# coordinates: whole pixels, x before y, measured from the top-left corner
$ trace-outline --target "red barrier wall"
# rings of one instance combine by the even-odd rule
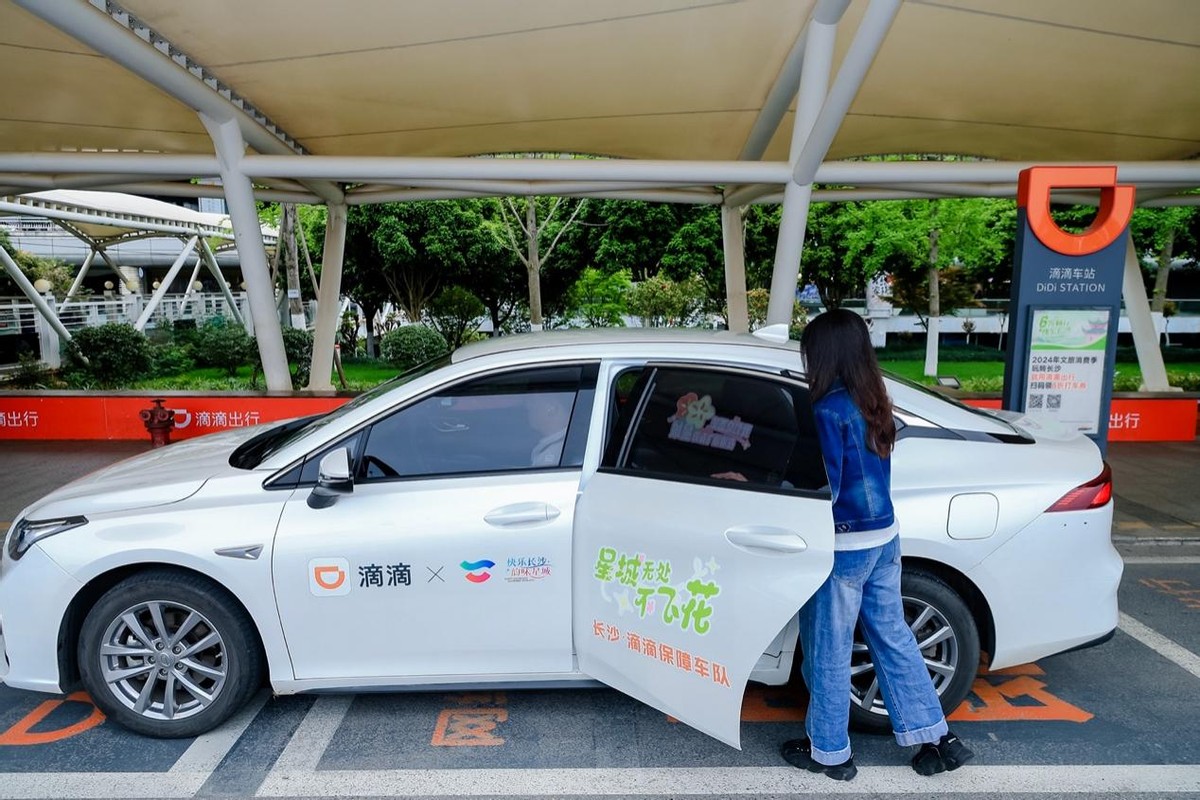
[[[351,399],[347,396],[190,395],[101,396],[93,394],[45,393],[0,395],[0,439],[59,440],[115,439],[120,440],[149,439],[138,412],[152,407],[151,397],[164,397],[164,406],[176,410],[176,426],[171,437],[176,440],[239,427],[329,411]],[[1111,403],[1109,441],[1190,441],[1197,436],[1198,410],[1196,397],[1157,396],[1148,398],[1117,396]],[[1000,398],[966,397],[963,402],[980,407],[1000,408]]]
[[[348,401],[350,397],[279,397],[246,395],[232,396],[195,395],[177,396],[74,396],[31,395],[0,396],[0,439],[58,439],[71,440],[102,439],[127,440],[150,439],[138,412],[152,407],[151,397],[164,397],[164,406],[176,410],[176,426],[171,434],[173,441],[229,429],[318,413],[333,409]]]

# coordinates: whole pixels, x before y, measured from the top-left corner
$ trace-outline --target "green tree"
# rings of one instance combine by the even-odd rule
[[[1164,311],[1171,265],[1179,257],[1195,262],[1200,256],[1196,239],[1200,212],[1196,206],[1157,207],[1136,209],[1129,225],[1136,251],[1150,255],[1154,258],[1153,285],[1150,289],[1152,311]]]
[[[703,283],[705,295],[705,308],[718,313],[724,310],[726,296],[725,271],[722,233],[719,206],[692,206],[684,210],[682,223],[670,240],[661,260],[662,273],[676,281],[681,281],[697,276]]]
[[[535,330],[543,327],[543,273],[567,231],[571,229],[589,201],[583,199],[571,199],[559,197],[532,197],[514,198],[510,197],[498,200],[499,215],[493,218],[490,226],[499,242],[513,253],[525,267],[527,275],[530,319]],[[561,288],[565,289],[574,279],[573,275]]]
[[[639,318],[644,327],[684,327],[697,324],[705,304],[706,296],[704,283],[699,276],[693,276],[681,281],[674,281],[659,273],[632,286],[627,296],[627,304],[630,314]]]
[[[453,201],[418,201],[385,204],[379,224],[371,236],[382,263],[384,276],[394,299],[410,321],[419,321],[426,305],[443,283],[454,281],[465,264],[464,252],[469,232],[477,228],[482,222],[468,207]]]
[[[626,311],[625,299],[631,285],[629,273],[625,270],[607,274],[593,268],[587,268],[568,292],[568,303],[566,313],[568,321],[580,321],[588,327],[624,327],[623,315]]]
[[[470,334],[477,330],[488,312],[482,301],[466,288],[456,285],[450,285],[440,290],[429,303],[426,316],[429,323],[446,341],[452,350],[459,348]]]
[[[52,293],[60,299],[64,298],[69,290],[74,278],[75,270],[64,262],[57,260],[38,257],[26,251],[14,249],[6,230],[0,229],[0,244],[9,254],[20,270],[31,283],[44,279],[50,283]],[[0,270],[0,292],[13,293],[17,291],[16,286],[6,271]]]
[[[383,273],[382,258],[377,251],[373,234],[386,210],[378,205],[349,206],[343,268],[342,292],[357,304],[363,311],[367,356],[374,358],[377,354],[377,335],[378,319],[385,305],[391,299],[391,289]],[[324,235],[323,228],[320,235],[322,247]]]
[[[747,296],[749,327],[751,331],[756,330],[765,324],[769,306],[770,293],[768,289],[759,287],[748,291]],[[793,312],[790,326],[790,337],[797,339],[807,323],[807,311],[797,300],[793,305]]]
[[[502,213],[497,200],[469,199],[458,201],[465,214],[474,215],[474,225],[465,225],[462,234],[465,238],[463,265],[457,282],[470,291],[482,301],[492,322],[493,336],[497,335],[518,312],[526,295],[528,285],[525,271],[516,255],[499,240],[494,227]]]

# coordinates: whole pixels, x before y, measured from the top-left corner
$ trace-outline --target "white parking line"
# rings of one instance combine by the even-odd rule
[[[269,696],[269,691],[263,690],[253,697],[250,703],[218,729],[202,735],[196,739],[169,770],[169,774],[197,774],[210,775],[234,746],[265,704]]]
[[[1123,562],[1128,565],[1183,565],[1200,564],[1200,557],[1196,556],[1123,556]]]
[[[1078,792],[1123,796],[1132,793],[1176,793],[1200,791],[1200,766],[1155,765],[971,766],[958,771],[930,778],[918,776],[908,767],[864,767],[853,781],[844,784],[788,767],[601,769],[369,770],[271,773],[257,793],[259,797],[311,796],[315,797],[510,796],[688,795],[721,796],[876,794],[990,793],[1055,794]]]
[[[270,693],[263,691],[219,729],[198,737],[167,772],[69,772],[3,773],[0,777],[0,797],[4,800],[44,800],[52,798],[190,798],[198,792],[239,739],[265,704]]]
[[[191,798],[203,785],[209,776],[202,774],[139,773],[67,772],[50,773],[3,773],[0,777],[0,798],[15,800],[47,800],[67,798]]]
[[[271,772],[315,772],[319,762],[341,723],[346,716],[354,699],[353,695],[322,695],[317,698],[273,767]]]
[[[1140,642],[1200,679],[1200,657],[1125,613],[1121,612],[1119,618],[1119,628]]]

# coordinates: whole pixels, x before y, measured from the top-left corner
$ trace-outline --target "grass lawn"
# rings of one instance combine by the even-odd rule
[[[941,361],[938,368],[939,375],[957,377],[965,389],[979,391],[1000,391],[1005,367],[1002,361],[992,361],[957,362]],[[902,361],[881,361],[881,368],[917,382],[932,385],[936,383],[935,378],[923,376],[924,361],[906,360]],[[1142,380],[1139,365],[1130,363],[1116,363],[1115,387],[1117,391],[1136,391]],[[1200,362],[1166,363],[1168,378],[1172,385],[1180,385],[1180,376],[1200,374]]]
[[[229,376],[223,369],[210,367],[193,369],[175,376],[148,379],[131,384],[129,388],[134,389],[214,391],[251,391],[264,389],[265,383],[260,372],[252,384],[252,371],[249,366],[239,368],[234,376]],[[368,389],[393,377],[399,372],[395,367],[378,362],[355,362],[343,364],[349,389],[355,391]],[[340,388],[339,379],[335,371],[331,376],[333,387]]]

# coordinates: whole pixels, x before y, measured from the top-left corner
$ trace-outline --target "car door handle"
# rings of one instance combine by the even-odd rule
[[[550,521],[557,518],[561,513],[559,509],[549,504],[541,502],[525,502],[500,507],[488,512],[484,518],[488,524],[498,527],[506,527],[535,524]]]
[[[807,548],[807,543],[798,533],[786,529],[764,526],[747,526],[728,529],[725,533],[725,537],[730,543],[740,547],[746,547],[785,553],[797,553],[804,552]]]

